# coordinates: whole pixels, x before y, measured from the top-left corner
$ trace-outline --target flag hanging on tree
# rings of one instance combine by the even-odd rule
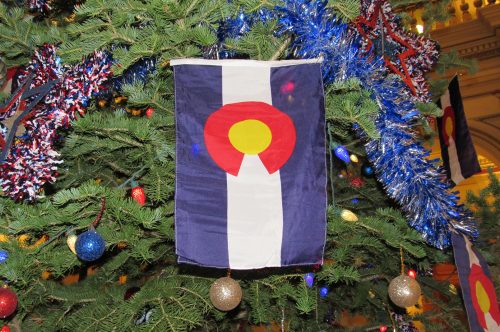
[[[457,234],[452,232],[452,240],[455,260],[457,268],[471,332],[500,332],[500,313],[494,285],[485,260],[472,246],[471,242],[462,234]]]
[[[177,132],[175,220],[176,228],[176,249],[180,262],[221,268],[246,269],[322,263],[326,232],[326,199],[325,120],[324,97],[319,60],[304,60],[268,62],[245,60],[215,60],[185,59],[171,61],[175,76],[175,95]]]
[[[440,100],[441,107],[444,112],[443,116],[437,120],[438,126],[442,156],[444,164],[448,177],[456,184],[473,175],[481,171],[476,152],[471,138],[466,119],[459,87],[458,77],[455,77],[450,83],[448,88]]]

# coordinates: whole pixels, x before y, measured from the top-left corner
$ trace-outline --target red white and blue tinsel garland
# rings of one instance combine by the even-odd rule
[[[28,0],[27,3],[28,6],[31,11],[42,13],[47,13],[52,9],[50,5],[50,0]]]
[[[420,231],[428,243],[439,248],[444,248],[450,245],[450,232],[454,230],[472,237],[477,237],[477,229],[470,212],[458,203],[457,195],[449,192],[450,186],[442,169],[426,159],[429,152],[419,144],[414,136],[413,127],[420,114],[415,106],[417,102],[430,99],[423,80],[423,74],[431,67],[437,57],[435,42],[425,42],[424,38],[419,38],[421,56],[417,54],[410,60],[409,71],[416,77],[422,73],[421,77],[412,81],[419,90],[415,95],[401,78],[395,75],[389,75],[383,58],[373,53],[363,50],[364,40],[355,27],[344,24],[327,8],[327,1],[285,0],[281,6],[272,11],[259,12],[248,17],[242,14],[235,18],[228,20],[224,26],[225,31],[241,33],[250,30],[249,23],[270,18],[278,19],[279,27],[278,35],[286,34],[293,37],[289,55],[295,58],[323,58],[323,75],[325,83],[342,82],[352,78],[358,79],[364,88],[368,90],[380,107],[380,112],[375,124],[380,134],[381,139],[370,139],[358,128],[354,128],[366,141],[365,145],[368,158],[375,168],[378,180],[383,184],[387,194],[400,204],[407,217],[410,226]],[[231,54],[222,48],[219,57],[226,57]],[[226,36],[222,33],[219,40],[224,41]],[[230,34],[232,38],[238,37]]]
[[[52,45],[45,45],[36,51],[28,67],[20,74],[18,79],[20,83],[30,75],[34,75],[30,88],[38,87],[52,80],[59,79],[55,85],[33,109],[28,118],[23,121],[26,132],[17,138],[10,148],[7,156],[0,166],[0,185],[4,194],[16,200],[24,200],[31,201],[39,198],[42,187],[45,183],[53,183],[56,179],[57,165],[63,162],[58,159],[59,153],[54,149],[54,145],[58,138],[57,130],[61,128],[68,128],[78,115],[83,115],[92,95],[98,93],[110,75],[110,62],[107,55],[102,52],[96,52],[75,66],[61,65],[60,60],[56,55],[56,47]],[[16,103],[11,110],[1,114],[0,121],[8,118],[14,115],[18,104]],[[4,139],[7,132],[3,129]]]
[[[403,28],[400,21],[393,12],[388,0],[361,0],[361,15],[355,19],[355,26],[362,38],[362,49],[374,52],[383,57],[386,65],[389,70],[401,76],[403,80],[413,94],[422,102],[428,102],[432,101],[430,97],[428,84],[424,74],[432,69],[433,65],[437,62],[439,55],[439,48],[437,42],[423,36],[412,33]]]

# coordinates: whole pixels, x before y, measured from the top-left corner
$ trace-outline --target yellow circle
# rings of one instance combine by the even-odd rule
[[[475,288],[476,286],[476,295],[478,302],[479,305],[482,312],[485,313],[489,312],[490,310],[491,305],[489,297],[486,291],[480,281],[476,281]]]
[[[268,126],[259,120],[250,119],[248,120],[241,121],[235,124],[230,128],[228,136],[231,143],[237,150],[245,154],[254,155],[258,154],[268,148],[272,139],[272,133]]]

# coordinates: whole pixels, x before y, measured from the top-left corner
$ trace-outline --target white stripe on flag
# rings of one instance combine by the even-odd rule
[[[452,181],[456,184],[458,184],[464,180],[464,178],[461,171],[461,167],[460,163],[458,159],[458,155],[455,142],[451,136],[449,139],[448,153],[449,157],[449,163]]]
[[[462,174],[460,162],[458,158],[458,155],[455,142],[453,137],[449,137],[448,154],[451,177],[452,181],[456,184],[458,184],[464,180],[464,178]],[[441,106],[443,110],[451,106],[449,90],[447,89],[445,93],[441,98]],[[454,108],[452,112],[455,112]],[[444,123],[443,126],[447,126]],[[452,125],[455,127],[455,124]]]
[[[238,176],[227,174],[227,197],[228,201],[227,230],[229,262],[229,266],[234,269],[250,269],[277,266],[281,266],[281,253],[283,226],[283,218],[281,184],[280,171],[269,174],[257,155],[245,155]],[[223,104],[252,101],[259,101],[272,104],[272,100],[269,67],[242,67],[222,66],[222,98]]]

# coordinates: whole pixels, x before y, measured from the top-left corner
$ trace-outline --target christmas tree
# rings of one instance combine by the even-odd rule
[[[429,91],[437,98],[446,86],[439,79],[428,85],[423,75],[435,64],[440,69],[465,63],[452,54],[439,57],[435,43],[426,38],[408,33],[405,46],[381,42],[386,37],[370,19],[374,7],[365,1],[351,0],[317,1],[242,1],[95,0],[63,2],[55,1],[7,1],[0,5],[0,53],[7,68],[15,68],[10,92],[27,92],[22,83],[31,78],[39,86],[50,83],[49,91],[38,91],[41,101],[33,107],[37,114],[27,119],[8,108],[1,113],[3,142],[2,171],[0,275],[5,285],[17,294],[17,311],[11,295],[4,311],[5,322],[15,331],[137,330],[142,331],[230,331],[264,327],[272,330],[311,331],[357,328],[383,330],[385,326],[411,331],[417,319],[430,330],[466,330],[460,294],[447,282],[438,282],[431,276],[434,263],[452,261],[449,240],[444,233],[450,223],[467,235],[476,236],[468,212],[453,204],[458,198],[448,192],[438,167],[425,160],[425,150],[418,145],[416,129],[427,126],[426,117],[439,114]],[[242,288],[241,304],[236,291],[228,301],[239,305],[228,313],[217,309],[211,301],[211,287],[216,279],[228,275],[228,271],[176,263],[174,222],[175,166],[175,99],[171,59],[192,57],[214,59],[228,58],[270,60],[322,57],[326,104],[328,189],[327,234],[323,265],[229,272]],[[412,269],[424,296],[413,290],[410,309],[396,306],[396,297],[387,295],[390,281]],[[398,52],[400,46],[414,49],[411,74],[401,69],[406,59],[382,61],[385,55]],[[381,30],[403,35],[403,22],[393,15],[387,2],[380,2],[389,24]],[[447,1],[436,1],[424,8],[429,21],[443,18]],[[9,140],[22,123],[26,130]],[[422,184],[411,183],[417,173],[422,177]],[[396,6],[423,1],[393,1]],[[395,111],[382,116],[381,108]]]
[[[489,185],[477,194],[468,191],[467,200],[467,204],[474,213],[479,222],[481,232],[486,235],[482,236],[483,241],[479,242],[478,246],[491,264],[492,275],[497,286],[499,279],[498,266],[498,236],[499,236],[497,228],[498,224],[499,208],[500,201],[498,200],[500,188],[500,184],[492,169],[489,170]]]

